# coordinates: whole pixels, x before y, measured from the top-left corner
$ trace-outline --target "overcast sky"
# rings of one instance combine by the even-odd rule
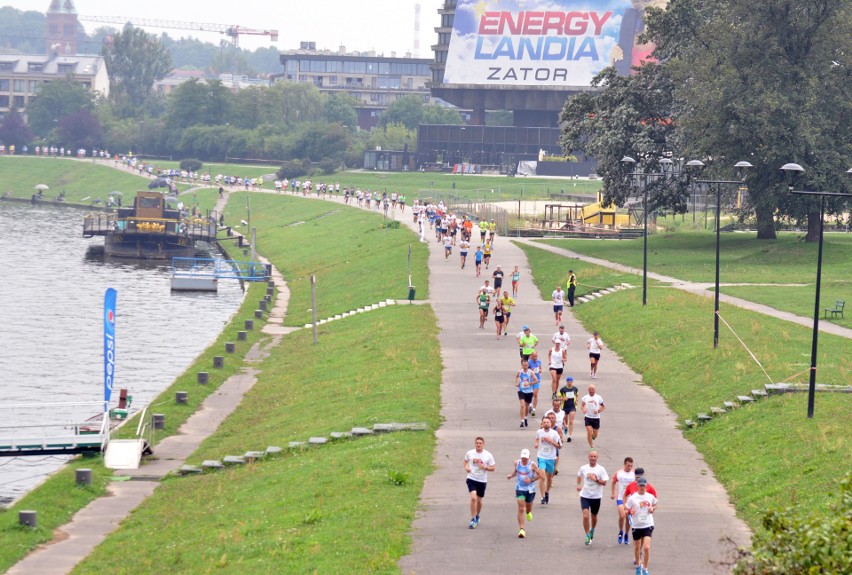
[[[280,35],[276,47],[281,50],[297,48],[300,41],[315,41],[318,48],[337,49],[342,43],[349,52],[374,50],[389,56],[392,51],[401,56],[414,50],[415,5],[420,3],[420,57],[432,58],[430,46],[438,40],[433,28],[441,24],[437,9],[444,4],[442,0],[278,0],[216,0],[212,1],[190,0],[145,0],[141,1],[113,0],[73,0],[79,15],[130,17],[187,22],[198,22],[240,26],[258,29],[277,29]],[[50,0],[0,0],[1,4],[21,10],[33,10],[45,13],[50,5]],[[217,43],[222,36],[212,33],[195,33],[190,30],[165,30],[173,38],[194,36],[204,41]],[[267,37],[242,35],[239,44],[248,49],[272,45]],[[103,24],[83,20],[82,25],[90,32]],[[146,30],[158,34],[162,30],[150,29]]]

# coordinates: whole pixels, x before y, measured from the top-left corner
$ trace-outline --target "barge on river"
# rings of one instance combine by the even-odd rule
[[[192,257],[196,251],[196,241],[215,242],[217,227],[215,213],[183,215],[180,210],[168,206],[164,194],[157,191],[141,191],[136,194],[132,207],[118,208],[117,212],[103,213],[91,213],[85,216],[83,224],[83,237],[105,236],[104,250],[106,255],[113,256],[146,259],[165,259],[175,257]]]

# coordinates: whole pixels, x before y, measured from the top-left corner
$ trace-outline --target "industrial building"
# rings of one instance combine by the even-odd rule
[[[439,11],[441,22],[436,29],[437,43],[432,46],[434,55],[429,86],[432,95],[458,107],[472,110],[470,123],[478,126],[421,126],[418,132],[417,163],[422,166],[468,162],[492,166],[509,166],[520,160],[537,160],[542,151],[552,155],[562,155],[559,143],[559,115],[567,98],[579,92],[592,90],[591,82],[595,75],[608,66],[614,66],[619,74],[629,74],[632,66],[649,57],[650,47],[637,44],[637,38],[643,27],[641,6],[648,3],[614,0],[595,8],[576,0],[528,0],[524,2],[491,4],[472,0],[445,0]],[[513,117],[513,126],[485,126],[485,117],[488,110],[510,110]],[[565,175],[587,175],[595,169],[593,160],[581,157],[563,170]],[[665,0],[650,0],[656,4],[665,4]]]
[[[374,52],[348,52],[342,45],[337,51],[317,50],[315,42],[300,42],[300,49],[284,51],[279,57],[285,72],[274,77],[274,81],[281,81],[313,84],[324,94],[345,93],[357,100],[358,126],[363,129],[369,129],[377,125],[380,114],[397,99],[410,94],[422,98],[424,103],[430,103],[432,99],[427,84],[431,78],[430,59],[414,58],[409,54],[399,57],[394,53],[389,56],[378,55]]]

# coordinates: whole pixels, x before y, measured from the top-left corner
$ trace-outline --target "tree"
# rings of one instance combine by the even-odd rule
[[[202,82],[197,79],[191,79],[177,87],[172,94],[169,102],[167,118],[167,124],[170,130],[179,130],[191,126],[207,126],[220,125],[226,123],[230,116],[231,106],[231,95],[227,88],[218,80],[206,81]]]
[[[13,145],[19,150],[25,145],[30,144],[33,140],[33,133],[24,121],[21,114],[14,108],[5,114],[0,122],[0,142],[8,147]]]
[[[850,3],[833,0],[769,0],[758,3],[742,1],[685,0],[671,4],[668,10],[649,9],[647,37],[656,43],[655,54],[673,80],[673,115],[684,153],[694,156],[723,156],[732,162],[747,158],[755,167],[748,179],[749,195],[757,217],[758,239],[774,239],[774,216],[780,207],[783,215],[798,217],[808,213],[811,240],[816,239],[818,212],[812,199],[790,198],[779,166],[792,160],[805,166],[810,180],[802,185],[817,185],[831,174],[844,172],[852,147],[849,124],[852,119],[852,63],[847,60],[852,49],[852,9]]]
[[[296,136],[290,155],[314,161],[319,161],[326,156],[339,161],[344,157],[350,137],[348,131],[339,124],[311,123],[304,126]]]
[[[125,115],[133,115],[142,105],[151,92],[154,82],[163,78],[172,70],[172,62],[168,50],[153,36],[148,34],[141,29],[127,25],[122,31],[114,35],[111,41],[104,45],[102,52],[110,78],[110,97],[122,110]]]
[[[653,162],[663,151],[683,158],[715,159],[716,167],[748,159],[755,167],[747,178],[749,201],[755,212],[759,239],[775,238],[775,215],[797,219],[808,215],[810,239],[815,239],[818,220],[814,199],[791,198],[779,167],[790,160],[804,165],[809,179],[799,185],[841,191],[850,185],[837,179],[848,167],[842,164],[852,155],[852,97],[852,64],[847,60],[852,48],[852,9],[850,3],[833,0],[769,0],[757,4],[743,0],[679,0],[664,9],[647,9],[647,32],[641,41],[650,40],[656,45],[654,55],[660,64],[646,64],[631,78],[620,78],[607,69],[594,82],[602,90],[597,94],[582,93],[568,100],[562,114],[563,129],[562,142],[564,150],[581,149],[597,157],[607,196],[621,202],[630,191],[618,161],[622,154]],[[656,205],[680,204],[686,189],[659,186]],[[836,211],[841,207],[837,200],[829,205]],[[717,175],[730,178],[730,172]]]
[[[373,149],[380,148],[383,150],[403,150],[407,144],[411,149],[412,144],[416,142],[416,130],[409,130],[404,124],[390,124],[382,128],[375,128],[370,132],[367,144],[367,149]]]
[[[379,118],[378,127],[383,128],[391,124],[400,124],[411,130],[416,130],[418,125],[421,121],[424,103],[420,97],[413,95],[408,95],[397,99],[392,102]]]
[[[664,68],[653,64],[645,64],[633,76],[618,76],[614,68],[607,68],[593,79],[592,86],[602,88],[596,93],[582,92],[567,101],[560,115],[560,122],[563,127],[559,142],[567,156],[575,150],[582,150],[596,158],[598,174],[604,182],[604,200],[622,206],[636,192],[628,173],[636,168],[623,165],[621,159],[627,155],[641,162],[643,170],[658,173],[662,170],[658,161],[677,147],[675,126],[671,121],[673,88]],[[661,208],[681,212],[686,209],[686,190],[682,185],[672,186],[670,181],[648,179],[649,209]]]
[[[458,125],[462,123],[458,110],[453,108],[449,108],[433,104],[423,105],[420,121],[417,123],[430,124],[443,124]]]
[[[64,117],[82,110],[92,111],[94,107],[93,95],[84,85],[69,79],[44,83],[36,98],[29,103],[27,110],[29,125],[39,137],[48,137]]]
[[[338,123],[353,129],[358,125],[358,116],[355,107],[357,104],[357,100],[348,94],[343,94],[335,93],[328,96],[325,101],[324,117],[326,122],[333,123]]]
[[[60,141],[68,148],[76,149],[83,148],[90,148],[101,145],[103,141],[103,131],[99,120],[88,110],[83,109],[77,112],[65,116],[59,121],[58,134]]]

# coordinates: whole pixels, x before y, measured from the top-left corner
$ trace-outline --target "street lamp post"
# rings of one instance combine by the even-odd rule
[[[808,419],[812,419],[814,414],[818,343],[820,294],[821,284],[821,273],[823,249],[823,225],[826,196],[852,198],[852,194],[810,191],[801,191],[791,190],[791,194],[820,196],[820,208],[818,254],[815,297],[810,373],[809,382],[807,415]],[[805,171],[801,165],[794,163],[788,163],[780,168],[789,175],[797,175]],[[852,168],[845,173],[852,175]]]
[[[627,175],[637,178],[641,181],[643,196],[643,278],[642,303],[643,306],[647,305],[647,259],[648,223],[648,176],[663,177],[677,174],[675,173],[673,160],[663,157],[659,161],[663,168],[663,172],[653,173],[643,171],[635,172],[631,172]],[[625,155],[620,162],[626,166],[633,168],[636,164],[636,159]]]
[[[716,185],[716,227],[715,250],[715,283],[714,306],[714,334],[713,345],[714,349],[718,349],[719,331],[720,278],[720,258],[721,196],[722,186],[733,184],[740,185],[743,180],[696,180],[696,183],[709,185],[711,187]],[[739,161],[734,166],[740,174],[746,169],[753,167],[753,165],[746,161]],[[702,168],[706,165],[699,160],[692,160],[686,163],[690,167]]]

